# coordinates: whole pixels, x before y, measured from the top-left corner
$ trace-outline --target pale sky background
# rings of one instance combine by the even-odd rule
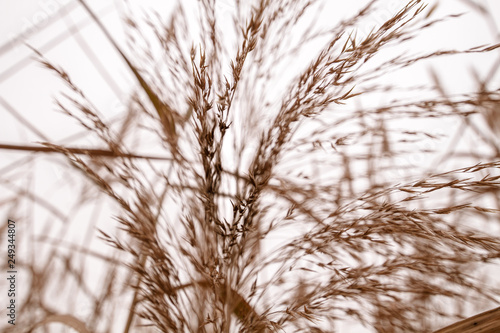
[[[117,54],[76,1],[72,0],[0,0],[0,143],[16,144],[34,144],[40,141],[51,141],[75,145],[91,146],[94,142],[87,137],[67,138],[82,131],[71,118],[55,111],[54,100],[60,93],[60,80],[33,60],[33,52],[25,46],[24,41],[39,50],[53,62],[65,68],[77,84],[105,114],[105,118],[110,119],[118,116],[124,111],[129,91],[137,84]],[[415,44],[415,49],[460,48],[500,41],[491,29],[500,27],[500,0],[481,1],[495,14],[496,21],[491,25],[458,0],[441,0],[436,15],[441,12],[454,13],[466,13],[465,18],[443,24],[440,28],[432,30],[434,35],[419,39],[419,44]],[[40,195],[56,205],[66,208],[74,204],[70,195],[58,191],[58,186],[64,183],[65,168],[56,163],[28,162],[23,154],[0,150],[0,170],[10,165],[18,166],[10,169],[1,176],[12,176],[17,184],[22,184],[20,170],[27,165],[37,171],[30,176],[37,179],[29,183],[41,191]],[[436,70],[442,74],[441,79],[450,93],[473,89],[475,83],[471,80],[470,69],[473,65],[480,73],[484,73],[498,57],[497,53],[481,56],[480,62],[472,62],[459,57],[438,60]],[[123,4],[117,0],[93,0],[88,2],[109,29],[123,42],[123,27],[119,14]],[[35,235],[42,231],[49,217],[46,211],[39,207],[26,207],[23,218],[40,221],[34,225],[41,229],[23,231]],[[130,0],[139,7],[168,8],[174,1]],[[367,1],[341,1],[331,0],[332,13],[339,5],[346,13]],[[387,12],[381,11],[379,19],[368,23],[379,24],[389,15],[395,4],[405,1],[387,1]],[[428,71],[415,71],[409,75],[409,82],[428,79]],[[12,194],[8,184],[0,184],[0,200]],[[458,124],[452,122],[445,126],[435,130],[451,136],[451,128]],[[340,332],[362,332],[351,323],[344,328],[340,328]],[[93,213],[90,209],[78,215],[86,221]],[[78,25],[79,32],[72,35],[67,31]],[[220,0],[222,10],[231,3],[227,0]],[[85,313],[85,305],[78,305],[75,311]],[[0,208],[3,218],[9,213]],[[498,75],[495,83],[500,86]]]

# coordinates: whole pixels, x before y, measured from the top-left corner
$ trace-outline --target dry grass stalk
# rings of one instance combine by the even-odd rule
[[[428,97],[419,96],[420,88],[409,88],[413,96],[371,107],[354,108],[353,102],[398,91],[397,86],[382,81],[384,76],[437,58],[451,55],[495,52],[500,43],[460,50],[438,50],[422,55],[379,55],[388,50],[409,43],[445,20],[431,18],[435,9],[418,0],[407,1],[394,15],[364,36],[356,36],[356,27],[375,13],[381,1],[370,1],[354,15],[321,32],[314,25],[302,31],[302,41],[288,44],[281,41],[302,23],[320,13],[319,1],[292,0],[272,1],[234,2],[234,32],[238,45],[234,51],[228,47],[215,0],[199,1],[199,24],[196,28],[181,2],[168,21],[150,14],[143,23],[127,17],[131,40],[150,41],[149,28],[161,52],[153,53],[154,48],[136,52],[135,58],[146,60],[139,65],[119,46],[84,1],[80,0],[139,82],[140,90],[130,101],[130,111],[140,115],[128,118],[125,126],[154,140],[167,160],[157,161],[131,148],[126,131],[117,133],[66,73],[40,55],[42,63],[63,79],[69,89],[57,106],[100,140],[105,147],[90,149],[70,148],[54,143],[44,143],[44,148],[21,147],[36,152],[59,152],[96,187],[119,206],[117,220],[123,233],[115,235],[102,231],[100,237],[120,251],[133,277],[128,281],[134,294],[124,332],[142,330],[134,322],[144,323],[162,332],[331,332],[344,318],[352,318],[379,332],[426,332],[436,328],[435,323],[456,314],[437,307],[444,299],[452,310],[464,301],[497,301],[499,291],[490,284],[482,285],[473,270],[499,258],[500,240],[478,226],[498,226],[500,205],[500,165],[493,137],[485,134],[484,144],[495,152],[479,163],[472,153],[466,155],[473,165],[448,171],[440,164],[432,173],[395,177],[401,167],[394,159],[414,153],[415,143],[439,137],[425,130],[409,128],[397,129],[401,119],[425,120],[456,118],[465,119],[469,128],[482,108],[491,129],[498,116],[498,90],[483,81],[478,92],[449,97],[435,78],[435,90],[428,89]],[[111,273],[104,291],[95,300],[94,313],[89,316],[90,330],[105,331],[104,309],[113,305],[120,263],[106,259]],[[310,63],[284,85],[282,68],[290,65],[303,46],[318,40],[324,43]],[[28,300],[26,312],[42,307],[47,272],[37,272],[33,266],[33,275],[41,274],[31,291],[40,298]],[[77,277],[80,273],[67,264],[62,271]],[[461,158],[457,152],[449,151],[448,160]],[[77,279],[79,288],[86,290],[84,279]],[[270,89],[275,84],[287,89]],[[478,221],[477,227],[466,221]]]

